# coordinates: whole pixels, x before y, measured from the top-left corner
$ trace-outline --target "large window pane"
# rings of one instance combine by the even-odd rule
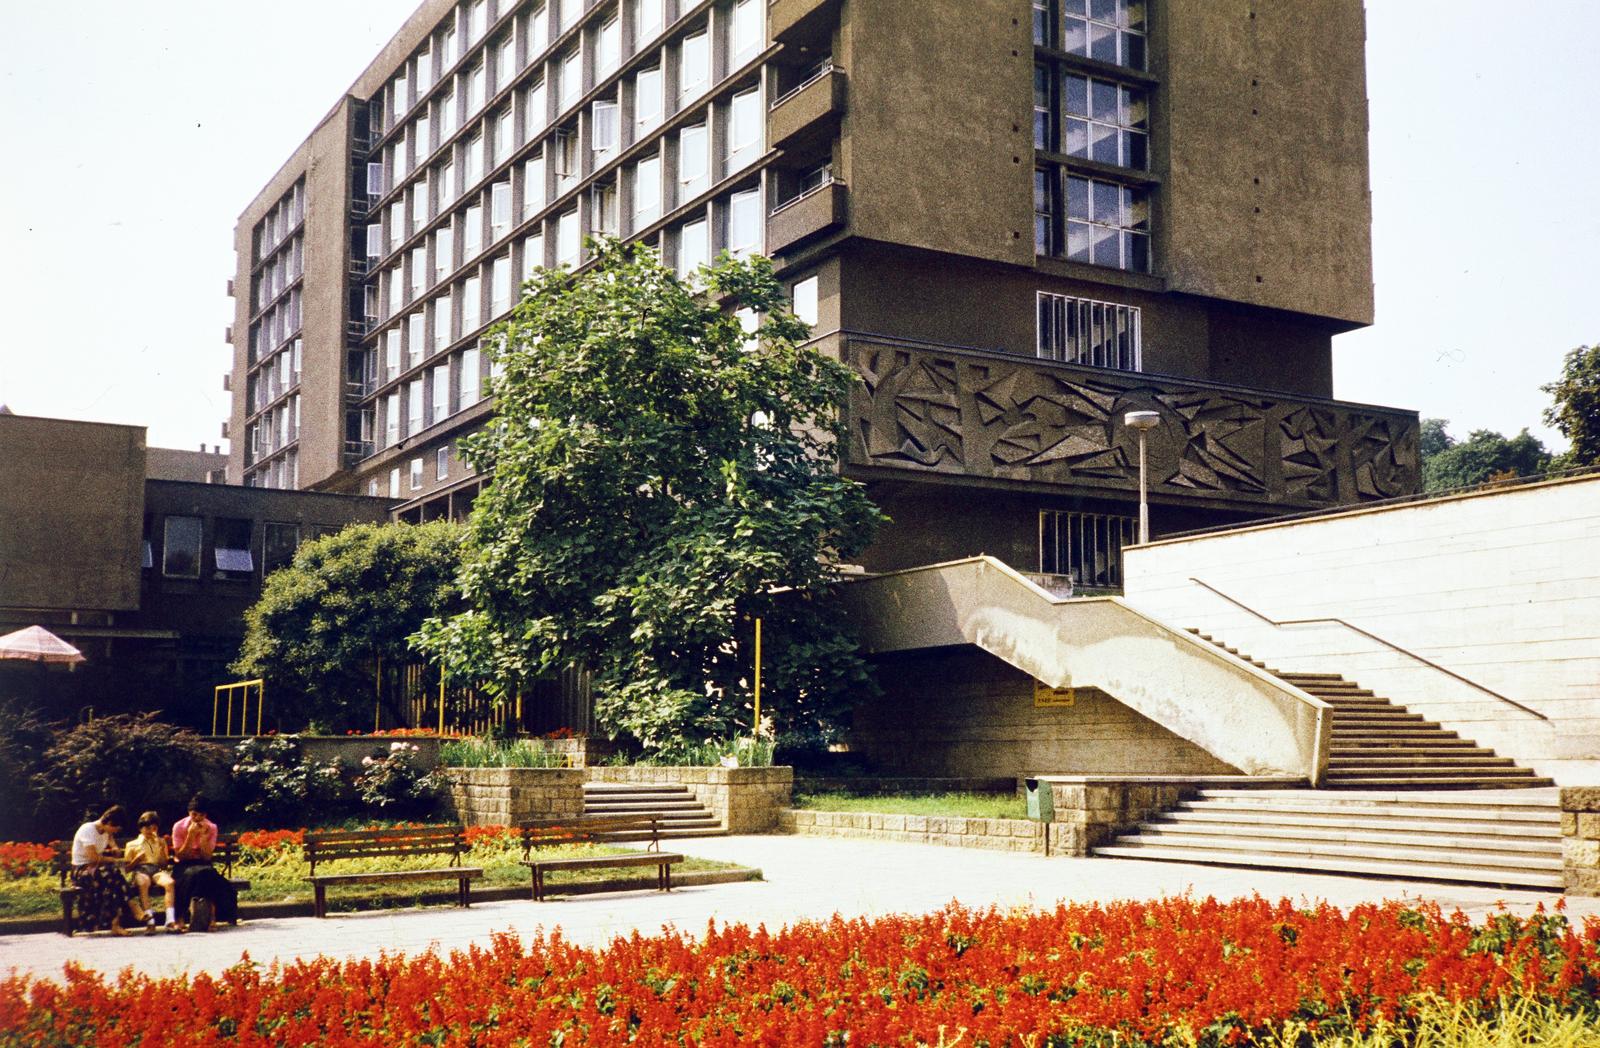
[[[163,555],[163,574],[168,577],[183,578],[199,578],[201,559],[202,521],[199,517],[175,516],[166,518],[164,528]]]

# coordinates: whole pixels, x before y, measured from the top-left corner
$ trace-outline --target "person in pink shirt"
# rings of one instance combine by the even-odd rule
[[[203,796],[197,795],[190,800],[188,815],[172,827],[172,852],[177,864],[173,871],[175,908],[179,925],[187,927],[192,899],[202,899],[207,901],[216,921],[236,922],[237,916],[237,889],[211,864],[218,837],[218,827],[206,815],[207,801]],[[202,920],[200,930],[209,930],[215,923],[210,920]]]

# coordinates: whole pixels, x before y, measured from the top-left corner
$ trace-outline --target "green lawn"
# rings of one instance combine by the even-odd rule
[[[947,817],[1026,818],[1026,801],[1015,794],[980,793],[903,794],[865,796],[833,791],[795,795],[792,806],[808,810],[894,814],[925,815]]]
[[[251,888],[239,896],[242,903],[303,903],[312,900],[312,889],[306,879],[310,871],[298,846],[285,846],[266,852],[247,852],[247,861],[234,866],[233,876],[250,880]],[[329,886],[329,908],[335,911],[414,905],[425,895],[454,891],[454,882],[440,881],[389,886],[365,885]],[[0,879],[0,918],[59,913],[58,882],[52,873],[28,877]],[[463,859],[463,865],[483,867],[485,876],[474,884],[480,887],[527,887],[531,881],[528,870],[519,864],[522,854],[520,845],[505,841],[479,842]],[[319,874],[434,868],[449,861],[443,856],[412,860],[390,859],[364,859],[318,865]],[[547,876],[547,883],[558,893],[563,885],[637,877],[642,884],[654,878],[653,868],[561,871]],[[626,853],[642,849],[616,846],[577,845],[539,849],[539,856],[549,858]],[[675,873],[735,869],[735,865],[688,857],[674,866]]]

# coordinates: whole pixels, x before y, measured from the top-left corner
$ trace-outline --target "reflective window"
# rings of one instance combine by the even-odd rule
[[[202,521],[199,517],[174,516],[166,518],[164,525],[163,556],[163,574],[168,577],[181,578],[199,578],[201,559]]]

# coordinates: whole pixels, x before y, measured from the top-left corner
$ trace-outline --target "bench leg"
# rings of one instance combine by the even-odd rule
[[[459,879],[459,889],[460,905],[464,908],[470,908],[470,888],[468,878],[463,877]]]
[[[664,863],[659,866],[661,890],[671,892],[671,867],[669,863]]]
[[[73,936],[74,930],[74,905],[72,897],[63,897],[61,901],[63,913],[62,933],[69,938]]]
[[[315,917],[320,919],[326,917],[326,904],[325,885],[318,883],[314,885],[314,907]]]

